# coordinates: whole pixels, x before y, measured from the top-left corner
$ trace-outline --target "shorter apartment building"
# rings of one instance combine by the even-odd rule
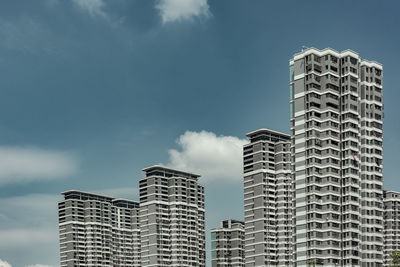
[[[221,266],[228,267],[244,267],[244,222],[236,220],[229,219],[221,222],[219,228],[215,228],[211,230],[211,249],[212,267],[217,267]]]
[[[267,266],[292,266],[292,187],[291,164],[290,150],[291,144],[289,135],[268,129],[259,129],[246,135],[250,142],[243,147],[244,202],[245,240],[245,263],[246,267]]]
[[[130,266],[141,266],[140,261],[140,240],[138,214],[139,210],[139,203],[130,200],[118,199],[112,197],[74,190],[62,192],[64,199],[58,203],[59,223],[60,255],[60,267],[91,266],[111,266],[115,267]]]
[[[172,266],[178,267],[187,266],[198,266],[205,267],[205,220],[204,197],[204,187],[197,182],[200,175],[155,165],[144,169],[145,177],[139,180],[140,194],[140,201],[141,263],[141,267]]]
[[[395,250],[400,251],[400,192],[390,191],[385,190],[383,195],[384,209],[384,266],[390,266],[391,257],[390,256]]]
[[[75,190],[63,192],[64,200],[58,202],[60,253],[60,267],[66,267],[84,266],[89,267],[119,267],[172,266],[178,267],[185,266],[205,267],[205,226],[204,187],[198,183],[199,175],[159,166],[152,166],[145,169],[146,177],[139,181],[140,191],[140,204],[138,202]]]

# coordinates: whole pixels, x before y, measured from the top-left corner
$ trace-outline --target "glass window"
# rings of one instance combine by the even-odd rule
[[[293,100],[294,98],[294,84],[291,84],[290,87],[290,100]]]
[[[294,109],[295,109],[294,105],[294,101],[290,103],[290,114],[291,118],[294,118],[294,112],[295,114]]]
[[[211,232],[211,239],[214,240],[216,239],[216,233],[215,232]]]
[[[294,79],[294,65],[290,65],[290,81],[293,81]]]

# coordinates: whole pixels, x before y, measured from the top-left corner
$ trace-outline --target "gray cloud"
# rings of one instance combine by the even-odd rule
[[[57,229],[53,229],[49,230],[48,228],[17,228],[19,229],[14,229],[0,230],[0,236],[2,237],[0,243],[0,248],[7,249],[13,248],[17,248],[19,249],[24,248],[28,248],[37,245],[41,245],[51,243],[58,244],[53,241],[57,241],[58,232]]]
[[[21,182],[25,181],[53,179],[70,175],[76,172],[78,165],[76,159],[70,154],[58,151],[46,150],[38,148],[10,147],[4,147],[0,147],[0,184]]]
[[[156,4],[156,8],[159,12],[161,16],[163,24],[171,22],[184,20],[196,18],[208,18],[210,15],[209,6],[206,0],[158,0]]]
[[[0,267],[12,267],[12,265],[7,262],[0,259]],[[50,265],[38,264],[34,264],[32,265],[28,265],[25,267],[54,267]]]
[[[108,19],[108,16],[102,8],[106,5],[105,4],[103,0],[73,0],[73,3],[81,10],[88,13],[90,16],[95,17],[99,17],[103,18]]]

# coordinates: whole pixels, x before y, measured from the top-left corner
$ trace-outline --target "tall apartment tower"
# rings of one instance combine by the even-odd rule
[[[291,144],[289,135],[266,129],[260,129],[246,134],[251,143],[244,145],[243,149],[244,171],[244,200],[245,222],[245,266],[292,266],[292,207],[290,149]]]
[[[382,92],[382,64],[364,60],[355,52],[348,50],[340,52],[330,49],[319,50],[314,48],[309,48],[295,55],[290,61],[290,102],[291,116],[292,164],[294,188],[294,266],[306,266],[311,262],[325,266],[383,266],[383,247],[382,154],[383,99]]]
[[[59,214],[60,258],[60,267],[89,266],[113,266],[111,267],[134,266],[140,267],[140,257],[139,230],[138,220],[139,206],[137,202],[109,197],[80,191],[70,190],[72,191],[63,192],[64,200],[59,202],[58,206]]]
[[[220,227],[211,230],[211,253],[212,267],[244,267],[244,222],[236,220],[229,219],[221,222]]]
[[[141,241],[141,266],[205,266],[205,220],[204,197],[204,187],[198,183],[199,175],[172,169],[161,166],[153,166],[143,169],[146,176],[139,181],[140,193],[140,219]]]
[[[400,192],[390,191],[385,190],[384,193],[384,239],[384,266],[389,267],[390,265],[391,259],[390,255],[395,251],[400,251]]]

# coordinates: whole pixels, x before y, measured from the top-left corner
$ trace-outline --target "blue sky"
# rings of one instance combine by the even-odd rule
[[[399,1],[332,1],[144,0],[54,0],[20,1],[4,0],[0,4],[0,259],[14,266],[59,266],[56,204],[63,190],[78,189],[137,199],[137,184],[142,175],[141,168],[160,163],[201,173],[206,189],[207,229],[218,226],[219,220],[230,217],[242,219],[241,147],[245,142],[245,133],[263,127],[285,132],[289,131],[288,61],[303,46],[321,48],[330,47],[340,51],[350,49],[357,51],[362,58],[381,62],[384,67],[384,114],[385,188],[400,190],[397,172],[399,144],[400,119],[397,101],[400,97],[397,79],[400,59],[399,51]]]

